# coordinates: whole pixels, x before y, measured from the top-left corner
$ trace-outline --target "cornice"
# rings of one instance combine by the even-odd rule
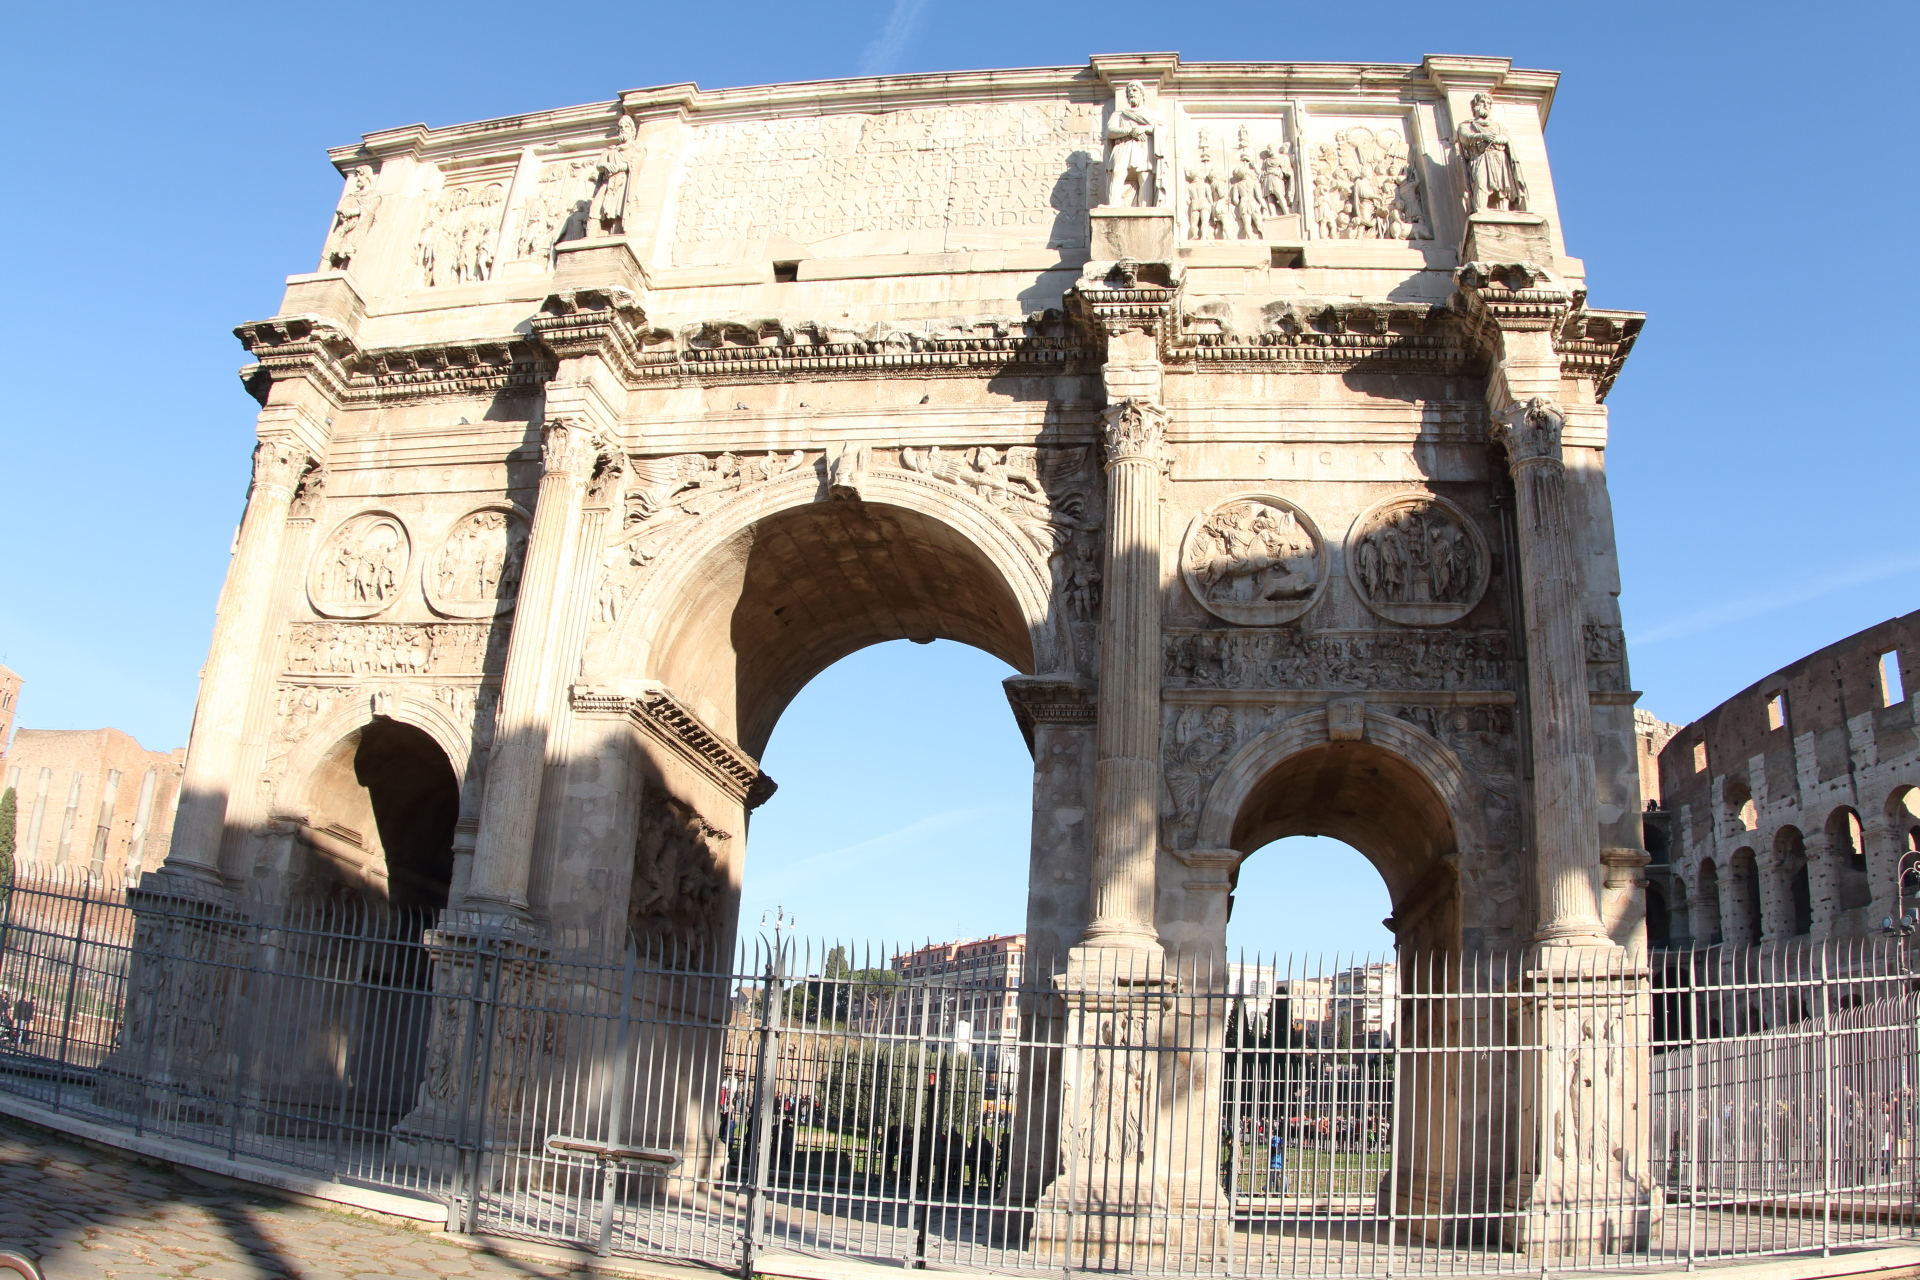
[[[1096,723],[1097,693],[1091,682],[1072,675],[1017,675],[1003,681],[1003,688],[1030,751],[1034,749],[1035,726],[1040,724],[1090,728]]]
[[[653,684],[636,695],[585,686],[574,686],[570,702],[576,715],[625,718],[647,738],[661,744],[705,775],[712,783],[753,810],[773,795],[777,785],[742,748],[708,727],[663,685]]]
[[[239,371],[248,392],[264,407],[273,381],[302,377],[314,383],[331,402],[342,405],[348,397],[348,364],[359,352],[352,336],[330,319],[311,315],[291,315],[243,324],[234,329],[235,335],[256,360]]]
[[[1560,359],[1563,376],[1585,378],[1593,380],[1595,401],[1603,403],[1617,378],[1645,323],[1645,313],[1581,308],[1571,311],[1555,335],[1554,348]]]
[[[1474,328],[1444,307],[1430,305],[1302,300],[1270,305],[1262,314],[1267,327],[1252,335],[1204,331],[1205,317],[1183,316],[1182,329],[1166,346],[1162,359],[1171,368],[1186,366],[1194,373],[1209,368],[1270,368],[1313,373],[1334,373],[1360,369],[1386,372],[1449,375],[1470,370],[1482,361]]]
[[[629,386],[641,376],[648,339],[665,331],[648,332],[644,308],[638,295],[624,288],[584,288],[550,294],[528,325],[534,338],[559,360],[595,355],[603,356]]]

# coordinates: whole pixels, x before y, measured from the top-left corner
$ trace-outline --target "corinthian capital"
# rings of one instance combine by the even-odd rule
[[[313,459],[304,446],[287,436],[263,437],[257,442],[253,455],[253,484],[256,489],[275,488],[283,490],[290,497],[296,485]]]
[[[1168,460],[1165,438],[1166,416],[1164,409],[1148,401],[1128,397],[1110,406],[1103,413],[1103,432],[1106,461],[1109,466],[1126,459],[1147,460],[1163,468]]]
[[[553,419],[542,427],[542,452],[544,469],[548,474],[559,473],[584,481],[594,475],[597,460],[607,449],[598,434],[579,422],[565,419]]]
[[[1561,462],[1561,434],[1565,419],[1564,411],[1552,400],[1543,396],[1534,396],[1523,403],[1515,402],[1494,423],[1491,433],[1494,440],[1506,449],[1511,466],[1516,470],[1529,462]]]

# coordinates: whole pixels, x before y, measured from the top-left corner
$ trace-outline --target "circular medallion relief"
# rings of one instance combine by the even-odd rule
[[[1326,544],[1310,518],[1294,504],[1275,495],[1260,493],[1232,496],[1197,516],[1181,546],[1181,571],[1195,598],[1212,614],[1242,625],[1271,625],[1290,621],[1304,614],[1315,603],[1326,577]]]
[[[1485,540],[1469,516],[1454,504],[1430,494],[1412,494],[1386,499],[1359,515],[1348,537],[1346,569],[1353,588],[1370,610],[1391,621],[1417,625],[1441,625],[1459,620],[1477,605],[1488,584],[1490,559]]]
[[[325,616],[343,618],[369,618],[386,610],[397,600],[408,566],[411,552],[409,535],[399,518],[382,510],[359,513],[338,526],[323,544],[309,574],[308,597],[315,611]]]
[[[449,617],[485,618],[507,613],[514,607],[528,535],[528,522],[522,513],[509,506],[490,506],[467,513],[454,523],[437,553],[422,567],[423,588],[429,604],[436,612]]]

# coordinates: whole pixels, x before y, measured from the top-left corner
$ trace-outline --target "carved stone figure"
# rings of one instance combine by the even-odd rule
[[[347,189],[335,211],[334,219],[322,256],[322,270],[347,270],[362,239],[373,223],[380,201],[379,197],[372,194],[373,170],[366,165],[354,169],[348,180]]]
[[[597,162],[594,192],[589,209],[589,227],[591,232],[605,236],[624,235],[631,173],[633,162],[632,145],[636,136],[636,128],[631,117],[622,115],[617,127],[618,140],[604,151]]]
[[[1159,116],[1146,108],[1144,85],[1138,81],[1128,81],[1123,89],[1106,126],[1108,187],[1106,204],[1113,206],[1154,207],[1161,202],[1163,158],[1159,132],[1163,125]]]
[[[1195,518],[1184,542],[1181,563],[1187,586],[1206,609],[1230,621],[1253,625],[1286,622],[1307,611],[1316,598],[1325,575],[1325,549],[1317,530],[1303,512],[1284,499],[1262,493],[1228,500]]]
[[[1235,239],[1264,239],[1261,218],[1263,201],[1253,175],[1247,168],[1236,166],[1229,181],[1227,201],[1232,217]]]
[[[828,452],[829,494],[835,499],[859,499],[870,459],[870,449],[862,442],[841,442]]]
[[[1349,539],[1348,574],[1358,595],[1374,612],[1395,622],[1432,625],[1456,621],[1472,609],[1486,590],[1489,552],[1473,520],[1452,504],[1431,495],[1408,495],[1380,503],[1358,518]]]
[[[1259,168],[1261,197],[1269,214],[1276,217],[1294,212],[1293,173],[1289,157],[1272,145],[1261,150]]]
[[[385,610],[398,598],[410,555],[410,540],[399,519],[384,513],[364,513],[348,520],[328,538],[315,562],[310,581],[309,596],[316,609],[331,616],[368,617]]]
[[[1200,707],[1187,707],[1176,723],[1165,766],[1166,811],[1175,844],[1190,844],[1201,801],[1215,774],[1236,746],[1232,713],[1226,706],[1215,706],[1202,713]]]
[[[1506,131],[1492,116],[1492,98],[1485,93],[1477,93],[1471,101],[1472,117],[1457,126],[1455,140],[1465,173],[1470,212],[1489,210],[1525,211],[1527,207],[1527,190],[1511,149],[1511,141]]]

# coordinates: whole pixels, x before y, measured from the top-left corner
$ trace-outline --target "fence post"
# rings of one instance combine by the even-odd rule
[[[484,968],[481,936],[470,938],[472,975],[467,1001],[467,1015],[460,1073],[459,1095],[456,1103],[455,1152],[455,1178],[451,1196],[449,1229],[470,1233],[474,1216],[473,1202],[476,1197],[469,1136],[476,1064],[479,1057],[480,991]],[[463,1196],[467,1207],[461,1207]]]
[[[632,1086],[628,1082],[628,1047],[631,1017],[632,994],[637,964],[637,950],[634,941],[628,938],[620,1000],[620,1018],[615,1047],[611,1097],[606,1140],[609,1146],[625,1145],[628,1096]],[[614,1161],[603,1160],[601,1200],[595,1253],[602,1257],[610,1256],[612,1223],[618,1174]]]
[[[69,976],[64,1003],[58,1061],[61,1067],[68,1066],[72,1021],[74,1014],[81,953],[86,934],[87,909],[90,903],[90,890],[84,887],[81,891],[80,906],[69,964]],[[56,1112],[62,1109],[62,1087],[57,1080],[52,1091],[53,1106]]]
[[[759,1243],[759,1213],[769,1176],[769,1126],[767,1122],[770,1090],[773,1083],[773,1055],[783,996],[784,946],[777,938],[765,972],[765,990],[749,1137],[753,1165],[747,1190],[742,1242],[741,1279],[751,1280],[754,1254]]]
[[[1831,974],[1829,968],[1829,942],[1818,942],[1821,1004],[1821,1033],[1819,1039],[1822,1061],[1822,1108],[1824,1115],[1823,1155],[1822,1238],[1821,1257],[1830,1257],[1832,1241],[1832,1216],[1838,1155],[1836,1138],[1835,1115],[1838,1093],[1836,1088],[1831,1001]]]

